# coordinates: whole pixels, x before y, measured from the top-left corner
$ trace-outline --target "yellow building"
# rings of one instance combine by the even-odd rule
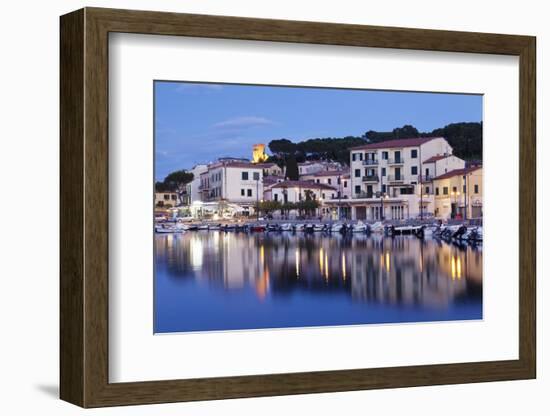
[[[252,162],[255,163],[260,163],[264,162],[268,159],[268,155],[265,152],[265,144],[254,144],[253,147],[253,153]]]
[[[178,198],[177,193],[173,192],[155,192],[155,207],[161,207],[168,208],[175,207],[178,203]]]
[[[474,219],[483,217],[483,172],[481,166],[475,166],[462,169],[456,169],[438,176],[433,179],[434,194],[434,213],[435,217],[445,219]]]

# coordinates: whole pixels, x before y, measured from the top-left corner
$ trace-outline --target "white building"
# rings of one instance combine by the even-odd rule
[[[451,169],[464,166],[464,162],[452,155],[452,148],[443,137],[430,137],[392,140],[364,145],[350,149],[351,198],[350,202],[352,218],[366,220],[395,219],[402,219],[419,216],[423,206],[423,213],[434,213],[433,191],[431,181],[438,169]]]
[[[271,186],[272,200],[281,202],[282,203],[290,202],[295,203],[301,201],[306,200],[306,194],[310,193],[312,199],[321,202],[321,204],[328,199],[335,199],[337,194],[337,189],[335,187],[310,181],[296,181],[289,180],[277,183]]]
[[[262,167],[249,162],[225,161],[218,161],[218,162],[208,165],[208,169],[200,175],[200,181],[201,201],[206,203],[213,202],[218,202],[221,210],[228,206],[237,205],[241,208],[240,213],[244,215],[251,215],[254,211],[254,207],[263,197],[263,171]]]
[[[346,199],[351,198],[351,184],[349,172],[349,169],[345,170],[337,170],[321,171],[309,174],[301,175],[299,180],[311,181],[318,184],[325,184],[336,188],[337,192],[333,199]]]
[[[298,172],[300,176],[305,175],[311,174],[322,171],[337,170],[341,169],[340,163],[332,161],[324,161],[320,160],[318,161],[309,161],[298,163]]]
[[[194,166],[189,172],[193,173],[194,177],[192,182],[187,185],[187,192],[190,198],[189,199],[190,204],[193,204],[193,202],[201,200],[201,191],[200,187],[201,181],[201,174],[208,170],[208,166],[205,164],[200,164]]]
[[[266,162],[262,163],[255,163],[255,166],[263,168],[262,169],[265,177],[266,176],[283,176],[284,174],[284,170],[275,163],[271,162]]]

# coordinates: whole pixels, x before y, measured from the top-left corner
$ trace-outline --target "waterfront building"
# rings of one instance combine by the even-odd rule
[[[238,214],[247,216],[253,213],[256,205],[263,197],[263,168],[250,162],[230,161],[219,161],[209,165],[207,170],[200,175],[200,181],[201,201],[204,203],[217,203],[219,207],[217,213],[221,215],[228,211],[233,215]],[[203,206],[211,206],[212,204],[203,204]]]
[[[174,207],[178,205],[178,196],[176,192],[155,192],[155,207],[164,208],[170,208]]]
[[[472,166],[467,168],[455,169],[442,174],[433,178],[434,198],[434,215],[439,218],[446,219],[477,219],[482,217],[483,199],[483,171],[481,166]]]
[[[271,187],[273,200],[283,203],[290,202],[294,203],[305,200],[308,193],[310,194],[311,199],[319,201],[321,204],[328,199],[336,199],[337,191],[336,187],[324,184],[307,181],[297,180],[299,181],[289,180],[277,183]]]
[[[363,220],[401,219],[421,216],[434,212],[434,205],[432,180],[438,169],[448,170],[464,166],[464,162],[452,155],[452,148],[444,138],[440,137],[416,138],[391,140],[359,146],[350,149],[351,198],[350,202],[352,219]]]
[[[188,172],[193,173],[193,181],[187,185],[187,193],[189,196],[189,205],[192,205],[196,201],[201,201],[201,191],[200,187],[201,181],[201,174],[208,170],[208,165],[204,164],[197,164]]]
[[[351,198],[351,187],[349,169],[345,170],[336,170],[320,171],[313,173],[301,175],[299,180],[310,181],[320,184],[325,184],[336,188],[337,192],[333,199],[346,199]]]

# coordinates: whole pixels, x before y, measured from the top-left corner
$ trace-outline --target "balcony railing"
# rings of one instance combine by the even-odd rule
[[[402,158],[393,158],[395,159],[389,159],[387,164],[396,165],[404,164],[404,159]]]
[[[378,165],[378,163],[379,163],[377,159],[366,159],[363,161],[363,165],[367,166],[371,166]]]
[[[361,192],[357,194],[356,193],[356,198],[362,198],[360,199],[371,198],[375,198],[377,194],[378,193],[370,192]]]
[[[362,181],[365,182],[378,182],[379,180],[379,179],[378,175],[365,175],[367,176],[363,176]]]
[[[418,179],[420,183],[421,182],[429,182],[433,180],[434,176],[432,175],[419,175]]]
[[[388,175],[387,178],[388,181],[391,182],[403,182],[404,180],[404,176],[402,175]]]

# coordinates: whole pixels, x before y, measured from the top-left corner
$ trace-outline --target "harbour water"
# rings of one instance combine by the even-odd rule
[[[245,233],[197,231],[178,234],[155,234],[155,333],[327,326],[482,319],[482,246],[451,244],[434,239],[422,240],[412,236],[390,238],[376,235],[357,234],[352,236],[313,234],[270,233]]]

